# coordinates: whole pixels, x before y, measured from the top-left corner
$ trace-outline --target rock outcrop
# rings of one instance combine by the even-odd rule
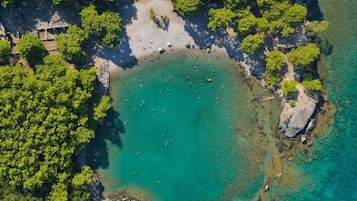
[[[97,77],[99,81],[99,87],[98,91],[100,94],[104,94],[108,93],[108,92],[110,81],[109,61],[105,59],[101,58],[97,56],[94,56],[93,59],[96,70]]]
[[[296,101],[295,106],[292,106],[288,103],[284,103],[282,112],[280,116],[280,121],[279,126],[280,130],[284,133],[284,135],[290,138],[294,137],[299,133],[304,130],[309,123],[317,105],[317,101],[314,99],[309,97],[305,94],[304,89],[299,83],[297,87],[299,95],[298,96],[298,100]]]

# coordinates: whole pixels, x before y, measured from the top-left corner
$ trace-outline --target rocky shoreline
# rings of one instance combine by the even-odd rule
[[[267,49],[275,50],[279,50],[286,54],[290,50],[299,45],[306,44],[312,41],[304,31],[303,27],[300,27],[294,35],[288,39],[276,38],[276,43],[262,51],[254,55],[249,55],[242,53],[239,49],[239,38],[217,32],[213,32],[204,27],[205,19],[199,18],[198,20],[194,18],[185,21],[172,11],[173,7],[172,3],[164,0],[152,1],[140,1],[140,0],[131,5],[122,6],[123,9],[121,13],[128,13],[134,6],[138,15],[134,20],[130,15],[123,14],[124,21],[130,21],[130,23],[124,25],[124,30],[121,42],[116,48],[109,49],[98,47],[95,54],[95,64],[97,71],[98,78],[101,83],[101,91],[108,94],[110,83],[110,76],[114,76],[117,72],[121,73],[127,68],[131,68],[141,62],[148,62],[159,59],[166,54],[175,53],[182,51],[190,51],[194,52],[198,50],[208,53],[227,55],[238,63],[245,69],[247,78],[254,77],[261,81],[262,86],[264,87],[263,73],[265,69],[262,59]],[[322,92],[312,92],[305,89],[300,82],[296,87],[296,100],[294,106],[286,99],[286,95],[280,90],[275,90],[273,93],[277,94],[281,99],[281,110],[279,125],[279,134],[288,139],[295,139],[296,144],[312,145],[313,137],[308,135],[314,130],[315,125],[319,123],[318,114],[323,110],[323,106],[328,100]],[[152,6],[158,14],[167,14],[170,20],[170,24],[165,31],[161,29],[153,22],[148,19],[148,11]],[[283,79],[290,80],[298,80],[299,73],[295,72],[295,68],[290,62],[286,61],[286,73]],[[283,153],[284,158],[289,161],[294,159],[288,153],[286,158]],[[159,48],[165,49],[167,52],[159,51]],[[316,69],[316,63],[311,67]],[[296,146],[292,145],[289,149]],[[161,5],[156,8],[155,5]],[[196,23],[198,21],[203,24]]]
[[[264,65],[261,59],[268,49],[279,50],[285,53],[289,50],[300,45],[307,44],[313,40],[307,36],[303,27],[298,28],[296,33],[292,36],[288,38],[275,38],[273,43],[263,51],[254,55],[250,55],[243,53],[239,50],[238,38],[234,35],[228,35],[224,33],[213,32],[207,29],[203,29],[201,24],[196,23],[196,19],[190,19],[185,21],[172,11],[173,7],[172,3],[164,0],[160,0],[160,2],[148,1],[138,1],[131,5],[120,6],[123,8],[122,13],[129,12],[131,7],[135,7],[138,14],[134,20],[129,16],[123,15],[124,21],[131,20],[131,23],[124,25],[124,33],[120,44],[113,49],[109,49],[98,47],[93,59],[97,70],[98,78],[101,84],[100,92],[107,93],[109,89],[110,75],[119,69],[131,68],[133,66],[137,65],[139,61],[149,61],[159,59],[161,55],[174,50],[184,50],[190,48],[201,49],[208,52],[224,53],[239,63],[246,71],[247,77],[253,76],[262,81],[264,87],[264,80],[262,75],[265,69]],[[324,100],[320,98],[322,96],[320,92],[313,92],[313,95],[308,91],[299,83],[297,86],[297,98],[293,107],[284,97],[286,97],[281,90],[273,91],[282,98],[282,111],[280,117],[279,127],[281,132],[288,138],[294,138],[296,135],[311,132],[315,121],[313,117]],[[152,21],[148,17],[150,8],[154,8],[157,14],[167,15],[170,21],[170,25],[165,30],[160,28]],[[294,67],[286,58],[287,71],[283,79],[296,80],[299,76]],[[206,19],[200,19],[204,24]],[[160,3],[159,7],[154,6]]]

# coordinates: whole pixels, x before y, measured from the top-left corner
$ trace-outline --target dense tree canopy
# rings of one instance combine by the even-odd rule
[[[83,167],[80,172],[74,164],[74,160],[83,146],[94,137],[94,130],[89,127],[88,123],[94,111],[93,95],[95,94],[97,81],[94,68],[79,71],[65,67],[64,61],[54,56],[49,56],[44,59],[44,65],[36,65],[36,73],[19,66],[6,66],[0,68],[0,152],[2,156],[0,160],[0,200],[34,200],[35,198],[43,200],[89,200],[89,194],[92,171],[87,167]]]
[[[200,0],[174,0],[175,4],[175,8],[180,14],[184,16],[188,16],[192,15],[197,12],[200,6]]]
[[[18,44],[18,49],[21,56],[22,57],[27,60],[30,66],[34,66],[36,64],[40,64],[42,61],[43,56],[45,52],[45,49],[43,44],[41,40],[37,37],[31,34],[28,33],[21,37]]]
[[[269,52],[265,61],[266,61],[266,67],[265,71],[263,75],[265,80],[265,83],[268,88],[272,90],[280,83],[281,79],[280,75],[281,71],[284,61],[284,55],[280,51],[276,50]]]
[[[313,43],[311,43],[309,44],[304,46],[300,46],[293,50],[288,54],[288,59],[294,64],[300,66],[306,66],[310,64],[316,60],[320,54],[320,50],[318,46],[317,48],[317,45]]]
[[[93,117],[95,120],[100,122],[101,121],[107,116],[107,112],[111,107],[110,96],[103,96],[101,99],[100,103],[94,108],[94,115]]]
[[[232,27],[235,21],[235,19],[237,16],[237,14],[230,9],[224,8],[220,8],[222,9],[210,9],[209,12],[209,19],[208,28],[215,30],[220,29],[218,28],[224,29],[228,27]]]
[[[106,11],[99,15],[97,11],[95,6],[90,6],[83,9],[80,13],[81,21],[83,29],[88,33],[95,36],[99,37],[104,46],[110,47],[114,47],[119,41],[119,35],[121,31],[120,25],[121,19],[118,13],[110,11]]]
[[[68,28],[66,36],[65,34],[61,34],[57,36],[56,37],[57,45],[62,54],[62,57],[66,60],[73,63],[78,64],[84,63],[87,59],[87,55],[86,55],[85,51],[83,51],[82,47],[88,38],[88,33],[83,30],[75,25],[73,25]]]
[[[266,69],[269,71],[280,71],[284,62],[284,54],[281,52],[277,50],[273,50],[268,53],[266,60]]]
[[[263,44],[264,44],[263,37],[259,34],[251,35],[251,34],[244,38],[243,40],[240,47],[241,47],[242,51],[249,54],[253,54],[257,51],[262,48]]]
[[[246,17],[240,19],[238,23],[238,29],[240,33],[246,34],[253,33],[256,29],[258,27],[258,23],[257,19],[254,15],[250,15]]]
[[[11,47],[9,43],[7,42],[9,41],[4,40],[0,40],[0,60],[6,60],[8,56],[10,56],[12,49],[11,51]]]

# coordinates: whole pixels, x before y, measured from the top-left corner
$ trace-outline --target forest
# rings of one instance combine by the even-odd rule
[[[62,56],[49,55],[38,36],[28,33],[23,35],[17,45],[20,57],[27,62],[15,63],[11,60],[12,54],[12,48],[9,42],[5,40],[0,40],[0,103],[0,152],[2,156],[0,160],[0,200],[18,200],[22,201],[37,200],[52,200],[56,201],[75,200],[91,200],[91,190],[93,171],[90,167],[79,163],[84,154],[85,147],[95,136],[95,132],[99,124],[103,122],[111,105],[110,96],[98,94],[98,82],[94,67],[86,67],[80,64],[87,63],[88,57],[84,47],[90,36],[107,46],[110,46],[118,42],[120,27],[119,23],[109,23],[113,19],[120,22],[119,14],[110,11],[104,12],[99,15],[95,6],[87,6],[78,11],[82,21],[81,25],[73,25],[69,27],[66,34],[60,34],[56,38]],[[1,5],[5,6],[12,1],[2,1]],[[70,63],[76,64],[74,69]]]
[[[36,65],[34,69],[26,69],[19,65],[11,66],[1,66],[0,71],[0,150],[2,154],[0,166],[0,200],[33,200],[45,198],[49,200],[90,200],[90,189],[93,171],[87,166],[80,167],[73,162],[80,156],[82,148],[94,137],[97,124],[105,117],[110,105],[108,97],[97,100],[96,89],[97,82],[94,68],[79,70],[68,68],[62,59],[52,55],[44,57],[42,64]]]

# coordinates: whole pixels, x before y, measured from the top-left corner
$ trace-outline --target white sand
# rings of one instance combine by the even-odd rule
[[[125,28],[127,35],[129,39],[128,42],[133,56],[138,59],[147,56],[154,54],[159,55],[158,48],[163,48],[167,51],[181,49],[186,49],[185,43],[189,43],[197,48],[201,48],[194,42],[194,40],[184,28],[186,22],[173,11],[173,3],[169,0],[139,0],[134,3],[137,17],[131,21],[131,23],[126,25]],[[152,7],[158,16],[162,16],[166,15],[169,19],[169,25],[167,30],[158,27],[152,19],[151,20],[149,13]],[[115,62],[110,62],[110,72],[119,71]],[[212,47],[212,51],[216,51],[225,52],[225,49],[216,47]],[[167,43],[171,43],[172,47],[168,47]]]
[[[159,46],[168,50],[167,43],[168,42],[172,43],[173,48],[185,48],[185,43],[190,42],[191,44],[195,44],[193,40],[184,29],[185,21],[173,12],[173,5],[171,1],[167,0],[161,0],[145,1],[141,0],[134,4],[137,10],[137,19],[132,21],[132,24],[129,24],[126,28],[127,34],[130,38],[129,43],[133,54],[138,58],[158,51]],[[155,23],[149,16],[149,11],[151,6],[158,15],[167,15],[169,19],[169,26],[167,31],[164,30],[158,27]],[[152,44],[149,42],[152,41]]]

